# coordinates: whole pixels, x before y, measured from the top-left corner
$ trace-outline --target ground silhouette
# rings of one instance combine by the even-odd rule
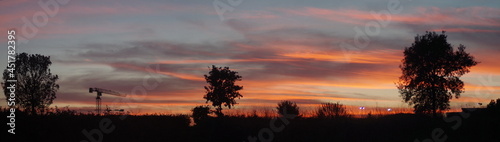
[[[115,127],[113,131],[106,133],[102,132],[102,141],[118,141],[122,142],[133,141],[177,141],[181,142],[226,141],[230,142],[237,141],[248,141],[248,137],[258,137],[260,131],[270,127],[270,121],[279,126],[281,122],[279,118],[247,116],[208,117],[199,121],[197,125],[190,126],[190,118],[186,115],[162,115],[128,116],[124,119],[120,119],[120,115],[108,115],[100,116],[89,114],[81,114],[63,111],[46,115],[28,115],[19,111],[16,115],[16,135],[2,136],[2,141],[75,141],[88,140],[87,136],[83,134],[82,130],[90,131],[99,127],[100,123],[103,119],[109,119]],[[500,114],[493,114],[486,111],[477,111],[469,113],[469,117],[465,118],[459,113],[449,115],[443,118],[437,118],[426,115],[404,114],[399,114],[368,118],[332,118],[300,117],[289,119],[289,123],[282,131],[273,133],[272,140],[277,142],[294,141],[305,141],[309,142],[322,141],[408,141],[432,139],[433,130],[440,128],[447,137],[447,141],[500,141]],[[8,116],[8,109],[2,109],[0,115]],[[460,118],[460,125],[455,121],[455,117]],[[5,130],[6,125],[1,125],[2,129]],[[93,138],[99,138],[94,133]],[[270,138],[264,134],[264,138]]]

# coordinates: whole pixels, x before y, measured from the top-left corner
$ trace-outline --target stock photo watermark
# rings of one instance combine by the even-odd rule
[[[17,81],[15,68],[16,54],[16,29],[12,29],[7,31],[8,36],[7,37],[7,67],[6,71],[8,71],[8,77],[6,81],[6,84],[4,84],[8,90],[9,96],[7,100],[7,102],[9,109],[9,114],[7,117],[9,120],[7,124],[10,128],[8,129],[8,133],[15,134],[16,124],[16,118],[15,114],[16,108],[15,109],[16,101],[16,83]]]
[[[68,4],[69,0],[39,0],[38,4],[41,10],[34,12],[30,20],[26,17],[20,17],[23,24],[19,31],[13,29],[7,30],[7,64],[8,78],[5,85],[8,90],[9,94],[7,100],[7,104],[9,108],[9,114],[7,117],[9,120],[7,124],[10,128],[8,129],[8,133],[15,134],[16,124],[16,117],[15,113],[16,109],[16,83],[17,81],[15,68],[16,54],[16,44],[26,43],[37,35],[39,28],[46,26],[49,22],[49,18],[55,17],[59,11],[60,6]]]
[[[214,0],[213,3],[212,3],[215,10],[221,21],[224,21],[224,15],[226,12],[230,12],[234,11],[235,7],[239,6],[244,0],[227,0],[225,4],[225,2],[222,2],[226,0]]]
[[[275,133],[278,133],[283,131],[287,125],[289,125],[291,119],[293,119],[298,116],[294,114],[287,114],[286,107],[284,108],[283,109],[283,114],[280,114],[281,116],[277,118],[272,118],[269,123],[269,127],[260,129],[257,135],[257,137],[253,136],[248,136],[247,138],[248,142],[257,142],[258,139],[261,142],[271,142],[275,139],[274,138]],[[279,121],[277,120],[282,120],[278,123],[282,125],[278,126],[275,124]],[[247,141],[242,141],[245,142]]]
[[[500,82],[494,82],[493,80],[493,76],[489,74],[487,81],[484,76],[481,76],[477,79],[480,83],[480,87],[476,88],[474,92],[474,96],[484,98],[486,98],[490,96],[495,92],[494,88],[488,85],[490,85],[496,83],[500,83]],[[457,114],[460,116],[456,115],[449,117],[443,117],[443,120],[448,124],[453,124],[451,127],[452,131],[456,131],[457,130],[462,126],[464,121],[472,116],[470,114],[477,110],[477,108],[471,108],[466,111],[463,111]],[[443,128],[439,127],[435,128],[434,128],[430,134],[430,138],[424,139],[422,141],[418,138],[413,141],[415,142],[444,142],[448,139],[448,135],[446,133]],[[486,88],[488,92],[486,93],[482,93],[480,92],[481,88]]]
[[[338,45],[341,49],[344,55],[344,62],[349,62],[351,59],[351,55],[359,53],[363,49],[367,48],[371,41],[371,38],[380,34],[382,28],[386,28],[390,23],[392,19],[392,15],[402,12],[403,8],[399,0],[390,0],[387,4],[387,10],[383,10],[376,12],[370,11],[371,16],[377,20],[370,21],[364,24],[363,30],[357,26],[353,28],[355,35],[353,38],[353,45],[346,42],[342,42]]]
[[[148,72],[148,75],[144,76],[142,80],[142,84],[135,86],[133,89],[132,87],[131,94],[138,97],[134,98],[130,98],[125,96],[124,98],[116,99],[111,104],[124,104],[130,109],[139,106],[130,106],[129,104],[133,102],[133,101],[138,102],[144,100],[148,93],[150,91],[157,88],[159,84],[163,82],[159,77],[154,77],[155,75],[159,75],[160,69],[157,63],[155,69],[153,69],[149,66],[146,67],[146,71]],[[81,142],[102,142],[104,138],[104,134],[109,134],[113,132],[116,128],[113,122],[110,118],[105,117],[100,120],[97,128],[90,130],[83,129],[81,132],[88,139],[79,141]],[[122,120],[126,119],[129,114],[125,113],[119,116],[119,119]]]
[[[39,7],[43,10],[40,10],[34,13],[30,19],[26,17],[23,16],[21,19],[23,23],[22,27],[20,29],[20,33],[18,37],[18,42],[26,44],[29,40],[33,38],[38,34],[39,28],[46,26],[51,18],[55,17],[58,14],[60,6],[63,6],[69,3],[70,0],[39,0],[38,3]]]

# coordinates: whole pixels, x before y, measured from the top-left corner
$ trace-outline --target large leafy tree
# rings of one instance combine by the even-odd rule
[[[10,93],[9,92],[10,90],[6,88],[11,85],[11,82],[7,82],[7,80],[18,80],[15,84],[15,102],[17,106],[25,110],[33,115],[43,111],[46,108],[51,105],[56,96],[59,86],[56,82],[58,80],[58,76],[51,73],[49,67],[52,63],[49,56],[45,56],[38,54],[33,54],[21,53],[16,56],[14,71],[14,78],[9,77],[11,72],[5,68],[3,75],[3,87],[6,98],[9,98]]]
[[[215,112],[217,116],[223,116],[222,109],[222,105],[229,108],[229,109],[236,104],[235,98],[239,98],[243,97],[238,90],[243,90],[243,86],[235,85],[235,81],[241,81],[243,76],[238,75],[238,72],[232,71],[227,67],[221,68],[223,67],[217,67],[213,65],[211,70],[208,75],[204,75],[206,81],[209,85],[204,87],[206,91],[206,95],[204,95],[204,99],[208,101],[212,102],[212,106],[217,107]]]
[[[465,51],[466,47],[460,44],[457,51],[447,42],[447,37],[444,31],[440,34],[433,32],[428,32],[424,35],[417,35],[414,42],[411,47],[405,48],[404,54],[404,58],[400,67],[402,71],[402,75],[399,79],[397,86],[403,100],[413,106],[416,113],[431,113],[436,115],[437,111],[440,111],[449,109],[449,101],[454,95],[457,100],[464,91],[464,84],[460,79],[461,76],[469,72],[471,67],[479,63],[473,59],[475,58]]]

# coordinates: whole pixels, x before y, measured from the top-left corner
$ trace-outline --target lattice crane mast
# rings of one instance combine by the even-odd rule
[[[97,92],[96,103],[96,108],[97,114],[99,114],[100,116],[101,110],[101,97],[103,93],[106,94],[117,96],[123,97],[127,96],[125,95],[115,91],[105,89],[97,88],[89,88],[89,93]]]

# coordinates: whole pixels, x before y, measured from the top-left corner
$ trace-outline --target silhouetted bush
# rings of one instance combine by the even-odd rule
[[[495,103],[495,100],[491,100],[491,101],[487,106],[488,111],[498,114],[500,114],[500,99],[499,97],[496,101]]]
[[[56,106],[54,107],[56,108],[48,108],[46,111],[45,115],[55,115],[59,116],[63,115],[68,116],[72,115],[76,115],[78,113],[74,110],[70,110],[69,107],[64,107],[61,109]]]
[[[258,139],[263,134],[264,138],[271,138],[263,132],[270,130],[268,134],[272,134],[273,141],[410,141],[431,139],[436,128],[442,129],[448,141],[500,141],[500,125],[498,117],[492,117],[488,115],[478,115],[472,112],[469,117],[465,118],[459,113],[447,119],[437,119],[426,115],[402,114],[386,115],[372,119],[360,118],[338,119],[320,119],[312,117],[305,117],[290,119],[288,124],[284,125],[283,119],[267,117],[241,117],[243,116],[210,117],[203,119],[201,125],[189,126],[190,121],[187,115],[152,114],[148,115],[128,115],[124,119],[119,115],[100,116],[90,113],[81,113],[73,115],[66,115],[66,113],[56,113],[52,115],[29,115],[20,110],[16,110],[16,135],[2,135],[2,141],[84,141],[89,139],[82,131],[92,132],[94,138],[98,139],[98,133],[102,134],[102,141],[167,141],[171,142],[230,141],[250,141],[254,138]],[[104,120],[109,120],[109,125],[114,127],[113,131],[105,132],[101,130],[100,126]],[[8,108],[0,108],[0,114],[5,117],[10,113]],[[274,127],[284,126],[281,131],[273,131]],[[7,130],[7,125],[1,125],[0,129]],[[461,123],[456,123],[456,117],[460,117]],[[452,128],[459,125],[458,129]]]
[[[337,118],[346,117],[350,117],[350,115],[348,114],[344,105],[338,102],[336,103],[324,103],[319,107],[317,113],[316,111],[316,116],[319,118]]]
[[[282,115],[289,115],[289,114],[298,116],[299,114],[299,108],[295,102],[287,101],[282,101],[280,102],[279,102],[277,107],[276,108],[279,114]]]
[[[208,115],[210,114],[210,110],[209,106],[198,106],[196,107],[191,110],[192,112],[192,116],[195,123],[199,123],[201,119],[202,120],[205,119],[209,117]]]

